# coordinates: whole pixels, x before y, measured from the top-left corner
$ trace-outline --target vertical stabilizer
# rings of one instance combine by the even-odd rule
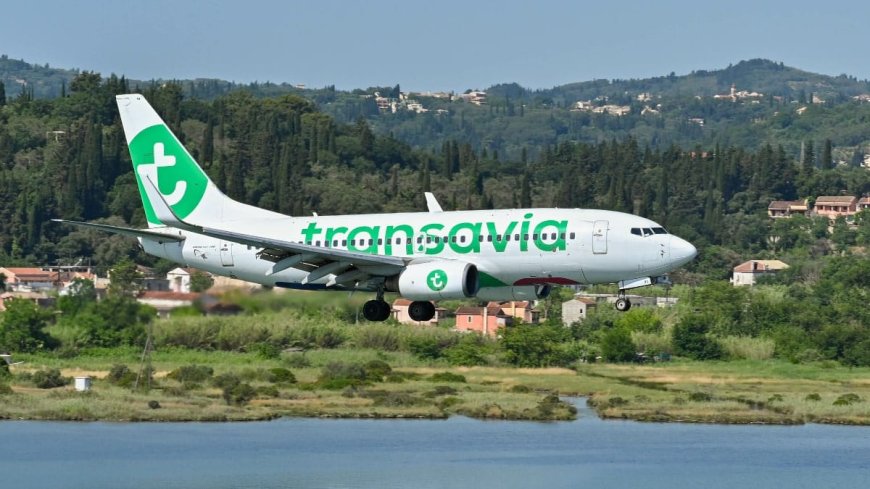
[[[221,193],[148,102],[141,94],[127,94],[115,96],[129,149],[139,190],[149,227],[163,226],[155,210],[155,205],[151,202],[146,181],[150,180],[157,189],[165,204],[170,206],[174,214],[181,219],[189,219],[202,224],[216,225],[229,220],[240,220],[273,217],[275,213],[236,202]]]

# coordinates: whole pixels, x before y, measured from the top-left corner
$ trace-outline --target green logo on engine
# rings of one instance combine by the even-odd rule
[[[429,288],[433,291],[441,291],[446,287],[447,283],[447,275],[443,270],[437,269],[429,273],[427,277],[427,284]]]

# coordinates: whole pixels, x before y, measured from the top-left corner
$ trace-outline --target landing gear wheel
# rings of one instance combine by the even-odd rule
[[[628,311],[631,307],[631,303],[629,299],[625,298],[618,298],[616,302],[615,301],[615,306],[618,311],[623,312]]]
[[[371,321],[384,321],[390,317],[391,312],[391,308],[389,304],[382,300],[370,300],[363,304],[363,315],[366,320]]]
[[[430,301],[414,301],[409,306],[408,313],[411,319],[415,321],[429,321],[435,316],[435,307]]]

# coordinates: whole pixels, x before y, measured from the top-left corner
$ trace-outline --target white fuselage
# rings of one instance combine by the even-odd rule
[[[666,232],[655,222],[638,216],[612,211],[576,209],[514,209],[494,210],[297,217],[273,215],[267,219],[224,221],[223,227],[237,232],[325,247],[407,258],[414,261],[455,260],[474,264],[481,273],[481,288],[545,284],[592,284],[661,276],[691,260],[697,252],[691,244]],[[139,238],[146,252],[213,273],[272,286],[311,289],[324,288],[331,275],[304,284],[308,271],[291,268],[269,275],[274,263],[258,257],[259,248],[217,239],[180,230],[172,231],[187,237],[183,242],[162,244],[148,238]],[[359,283],[358,289],[372,290],[366,283]]]

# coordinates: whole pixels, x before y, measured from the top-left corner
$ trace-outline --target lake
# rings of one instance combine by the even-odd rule
[[[11,489],[48,488],[163,488],[506,488],[701,488],[870,488],[870,428],[816,425],[793,426],[654,424],[625,421],[602,421],[579,400],[580,420],[552,423],[485,421],[456,417],[446,420],[373,420],[285,419],[268,422],[234,423],[95,423],[0,421],[0,435],[4,448],[0,461],[0,486]]]

